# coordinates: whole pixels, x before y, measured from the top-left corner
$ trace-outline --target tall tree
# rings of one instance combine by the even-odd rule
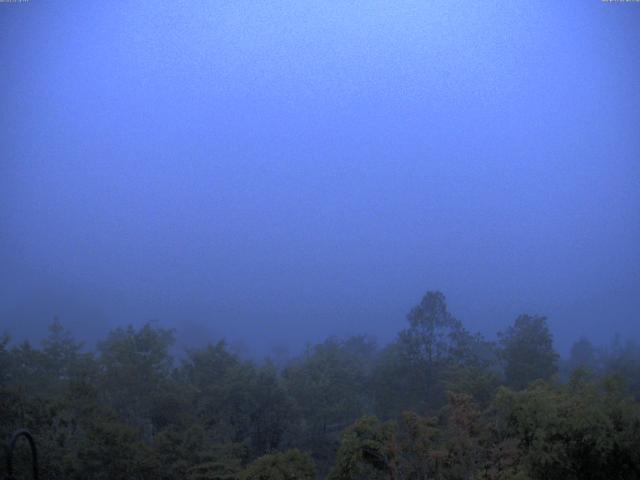
[[[81,354],[82,343],[76,341],[68,330],[67,331],[56,316],[53,321],[49,326],[49,334],[42,342],[42,353],[43,369],[46,373],[47,383],[50,389],[63,388],[71,381],[73,376],[79,373],[81,360],[86,360],[86,355]]]
[[[582,337],[572,345],[568,362],[569,370],[572,371],[578,369],[586,369],[594,372],[598,367],[598,352],[592,343],[586,337]]]
[[[426,293],[419,304],[410,311],[407,317],[409,324],[409,328],[401,332],[401,337],[416,358],[430,367],[457,354],[459,349],[463,346],[464,339],[464,329],[461,324],[448,310],[445,297],[441,292],[430,291]]]
[[[545,317],[539,316],[521,315],[515,320],[514,324],[499,334],[501,349],[501,354],[504,364],[504,370],[507,383],[517,389],[523,388],[533,381],[539,379],[548,379],[557,372],[558,356],[553,347],[553,339],[548,327]]]
[[[367,407],[366,398],[368,391],[367,356],[362,353],[368,351],[360,341],[352,340],[345,342],[332,338],[309,349],[300,357],[291,362],[283,373],[287,388],[295,400],[298,407],[298,412],[304,420],[301,425],[299,434],[302,440],[300,447],[314,451],[314,457],[321,472],[330,464],[335,453],[337,434],[359,416],[366,412]]]
[[[385,372],[388,379],[381,382],[405,387],[405,404],[402,408],[413,408],[421,410],[427,407],[439,407],[447,401],[444,382],[447,372],[454,366],[467,364],[475,355],[476,340],[448,310],[445,297],[441,292],[431,291],[426,293],[419,304],[410,311],[407,317],[410,327],[401,331],[396,342],[388,348],[383,356],[387,363],[381,366],[381,372]]]
[[[9,382],[11,378],[10,376],[13,369],[12,368],[11,356],[9,348],[10,338],[9,334],[2,334],[0,337],[0,386],[1,386]]]
[[[107,402],[112,405],[124,421],[143,429],[146,437],[151,437],[155,433],[152,421],[154,406],[164,395],[172,368],[173,360],[169,352],[174,340],[173,331],[147,324],[137,330],[130,326],[125,329],[119,328],[111,332],[105,341],[99,344],[100,360],[102,386],[101,390]]]

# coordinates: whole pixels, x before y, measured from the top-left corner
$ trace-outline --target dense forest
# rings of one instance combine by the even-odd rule
[[[0,435],[6,440],[19,426],[32,430],[38,445],[43,479],[274,480],[327,478],[331,480],[382,479],[518,480],[535,479],[640,479],[640,345],[615,339],[609,347],[596,347],[584,338],[575,342],[567,359],[555,352],[552,337],[544,316],[521,315],[493,341],[469,332],[449,311],[443,294],[429,291],[407,316],[408,324],[391,343],[381,346],[367,336],[327,339],[287,361],[251,361],[233,352],[224,341],[184,352],[175,349],[173,331],[154,324],[114,329],[90,352],[55,320],[41,346],[12,342],[8,334],[0,339]],[[22,445],[18,450],[19,475],[28,475],[28,454]]]

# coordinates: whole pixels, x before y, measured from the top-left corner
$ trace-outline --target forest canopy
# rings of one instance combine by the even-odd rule
[[[39,446],[42,479],[104,479],[273,480],[327,478],[332,480],[381,479],[568,479],[640,479],[640,346],[616,339],[608,348],[597,347],[584,337],[575,341],[568,358],[559,358],[545,317],[521,314],[493,340],[470,332],[449,310],[443,293],[429,291],[408,314],[406,327],[389,344],[380,346],[371,337],[329,338],[284,362],[247,360],[219,341],[202,348],[176,353],[173,331],[154,324],[116,328],[90,352],[56,320],[41,345],[13,342],[7,333],[0,340],[0,435],[6,440],[16,428],[30,428]],[[18,475],[29,472],[27,449],[17,449]]]

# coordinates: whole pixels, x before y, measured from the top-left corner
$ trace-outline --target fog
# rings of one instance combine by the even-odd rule
[[[617,332],[627,338],[640,338],[640,88],[640,9],[637,4],[594,1],[532,2],[214,2],[32,2],[0,5],[0,329],[18,338],[41,339],[54,315],[88,343],[116,326],[154,321],[176,329],[182,342],[200,344],[225,337],[246,353],[292,349],[334,335],[365,333],[387,342],[406,324],[406,315],[428,289],[444,291],[451,310],[469,329],[492,337],[522,313],[546,315],[561,353],[581,334],[604,344]]]

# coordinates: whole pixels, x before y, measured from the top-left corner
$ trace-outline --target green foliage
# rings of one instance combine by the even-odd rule
[[[609,350],[605,352],[603,366],[603,370],[609,375],[614,375],[624,382],[626,388],[638,399],[640,399],[640,345],[631,339],[623,343],[617,336]]]
[[[42,351],[46,374],[50,382],[57,384],[70,380],[77,371],[84,356],[81,355],[82,343],[76,342],[73,338],[70,332],[64,329],[57,317],[49,327],[49,336],[42,341]]]
[[[266,455],[261,457],[256,460],[244,470],[240,476],[241,480],[315,480],[315,469],[313,461],[309,455],[295,449],[285,452]]]
[[[500,437],[518,438],[517,462],[534,479],[553,478],[594,480],[617,478],[640,478],[640,410],[637,403],[623,396],[606,392],[601,386],[576,378],[569,386],[558,388],[539,381],[520,393],[502,388],[495,399],[496,434]]]
[[[30,429],[38,441],[43,478],[139,480],[171,480],[346,479],[535,480],[640,479],[640,349],[635,343],[615,341],[609,348],[596,348],[584,339],[575,344],[562,377],[554,376],[558,359],[544,318],[521,316],[500,337],[499,348],[479,335],[472,335],[449,313],[443,294],[429,291],[408,316],[409,326],[381,350],[369,337],[332,338],[311,347],[279,368],[269,362],[261,364],[243,359],[220,342],[187,353],[177,361],[172,356],[173,332],[153,325],[115,329],[94,352],[88,352],[55,320],[40,348],[27,342],[12,344],[8,336],[0,337],[0,435],[6,439],[19,426]],[[15,460],[20,473],[28,470],[28,450],[20,447]]]
[[[486,428],[480,418],[480,413],[469,396],[462,394],[450,394],[447,405],[439,418],[421,416],[413,412],[404,412],[396,422],[381,422],[374,417],[361,417],[343,434],[335,465],[329,477],[330,480],[387,479],[414,478],[442,478],[461,479],[470,478],[479,472],[484,460],[483,440]]]
[[[183,393],[188,395],[195,421],[209,430],[216,441],[223,443],[237,443],[246,442],[250,448],[252,457],[278,448],[283,444],[286,433],[291,428],[293,403],[273,365],[267,364],[259,368],[249,362],[243,361],[228,350],[224,341],[201,350],[191,352],[178,371]]]
[[[11,339],[9,335],[5,334],[0,335],[0,387],[7,384],[11,381],[11,374],[14,370],[14,369],[11,363],[12,360],[10,351],[9,350],[9,344]]]
[[[594,346],[588,339],[582,337],[572,345],[569,360],[569,366],[571,371],[578,369],[585,369],[595,371],[598,369],[598,361],[596,348]]]
[[[342,436],[340,447],[337,453],[335,464],[328,478],[330,480],[354,480],[367,479],[374,480],[388,478],[397,469],[394,445],[394,432],[395,428],[393,424],[383,424],[376,417],[366,416],[359,419],[350,427],[346,430]]]
[[[217,462],[213,461],[198,464],[191,467],[187,472],[186,479],[189,480],[237,480],[237,469],[222,462]]]
[[[427,292],[419,304],[411,310],[407,317],[410,325],[409,329],[402,332],[408,347],[412,349],[411,353],[420,361],[424,362],[428,365],[432,365],[447,358],[459,348],[459,335],[462,328],[461,324],[449,313],[444,295],[440,292]]]
[[[203,428],[197,424],[183,430],[175,427],[167,428],[159,433],[152,442],[151,460],[156,466],[155,478],[162,480],[170,480],[176,478],[184,478],[207,475],[234,475],[239,471],[241,463],[246,457],[246,446],[239,444],[219,444],[212,442],[209,433]]]
[[[84,438],[78,449],[78,466],[86,477],[98,480],[103,480],[121,478],[121,479],[141,477],[150,472],[151,467],[145,463],[145,459],[148,455],[148,446],[141,441],[138,434],[134,428],[118,422],[114,419],[105,418],[95,420],[89,425],[84,433]]]
[[[505,365],[505,374],[507,383],[517,389],[523,388],[533,381],[539,379],[547,380],[557,372],[558,354],[554,351],[552,337],[544,317],[521,315],[515,321],[506,331],[500,334],[501,352]]]
[[[119,328],[111,332],[105,341],[101,342],[98,347],[100,355],[100,391],[106,403],[113,407],[124,421],[141,429],[147,438],[152,438],[155,431],[152,419],[158,399],[165,397],[169,375],[172,367],[172,360],[169,350],[174,340],[172,331],[156,328],[148,324],[136,331],[132,326],[125,329]]]
[[[329,466],[334,456],[337,445],[337,436],[352,420],[370,409],[367,403],[368,367],[374,346],[365,338],[355,338],[343,343],[331,337],[325,342],[307,350],[301,357],[293,360],[283,372],[286,387],[297,405],[296,411],[299,417],[303,419],[298,425],[297,434],[300,440],[297,446],[314,451],[314,459],[321,464],[321,468]]]
[[[499,372],[497,368],[497,357],[494,346],[479,335],[471,335],[449,311],[443,294],[439,292],[427,292],[419,304],[411,310],[408,316],[409,327],[399,333],[397,340],[384,349],[379,358],[372,380],[376,401],[376,412],[382,417],[393,417],[408,409],[419,411],[441,407],[447,402],[447,390],[462,391],[482,397],[482,402],[487,402],[491,397],[499,380]]]
[[[450,393],[447,406],[444,414],[446,418],[442,444],[446,452],[446,456],[442,466],[449,478],[469,478],[479,471],[484,462],[484,445],[487,441],[486,434],[486,424],[473,400],[469,395],[463,394]]]

